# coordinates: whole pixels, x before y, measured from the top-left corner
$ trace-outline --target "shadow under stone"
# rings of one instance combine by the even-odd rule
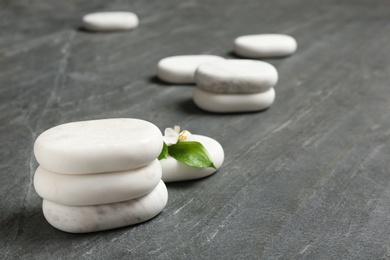
[[[148,78],[148,81],[153,84],[159,85],[165,87],[175,87],[173,86],[182,87],[193,87],[196,85],[194,84],[189,83],[187,84],[183,84],[169,83],[162,80],[157,76],[152,76]]]
[[[76,31],[83,33],[94,34],[100,33],[99,32],[88,30],[81,26],[80,26],[76,28]]]
[[[192,99],[187,99],[180,101],[178,104],[179,109],[186,112],[190,114],[194,114],[203,115],[214,114],[201,109],[195,105],[195,104]]]
[[[237,59],[257,60],[264,61],[278,60],[282,60],[287,58],[291,56],[292,56],[292,54],[290,55],[281,56],[273,57],[257,58],[253,58],[243,57],[237,54],[234,51],[230,51],[226,54],[228,58]]]
[[[167,182],[165,183],[168,190],[169,193],[169,189],[176,190],[183,190],[188,189],[200,182],[205,181],[209,178],[211,178],[215,173],[214,173],[207,176],[197,179],[180,181],[172,182]]]

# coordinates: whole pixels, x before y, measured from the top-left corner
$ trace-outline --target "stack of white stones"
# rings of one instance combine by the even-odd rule
[[[213,55],[183,55],[164,58],[157,65],[157,74],[160,79],[166,82],[174,84],[186,84],[196,83],[197,85],[193,93],[193,99],[195,104],[199,107],[205,110],[218,113],[245,112],[260,111],[270,107],[273,103],[275,99],[275,93],[274,88],[278,79],[278,73],[274,66],[268,63],[256,60],[226,60],[221,57]],[[257,35],[251,35],[241,36],[235,39],[234,44],[234,51],[236,55],[246,58],[252,59],[287,56],[293,54],[297,48],[297,44],[295,39],[289,35],[275,34],[261,34]]]
[[[34,179],[34,185],[37,192],[43,199],[43,213],[48,222],[53,226],[64,231],[74,233],[80,233],[104,230],[130,225],[142,222],[152,218],[161,212],[167,203],[168,195],[164,182],[161,180],[162,172],[161,166],[157,158],[161,151],[163,142],[160,130],[154,125],[146,121],[135,119],[104,119],[63,124],[52,128],[42,133],[35,142],[34,151],[36,158],[40,165],[36,171]]]
[[[194,103],[199,107],[207,111],[220,113],[235,112],[246,112],[263,110],[269,107],[273,104],[275,97],[275,92],[273,87],[277,84],[278,74],[274,66],[265,62],[253,60],[224,60],[201,64],[197,69],[195,75],[195,79],[197,86],[194,90],[193,95]]]
[[[282,57],[287,56],[292,54],[296,51],[297,47],[297,43],[295,39],[289,35],[277,34],[259,34],[255,35],[249,35],[241,36],[235,39],[234,44],[234,52],[241,57],[258,59],[259,58]]]

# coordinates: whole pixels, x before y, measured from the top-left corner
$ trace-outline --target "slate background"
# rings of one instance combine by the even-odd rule
[[[276,1],[169,0],[165,1],[61,1],[17,1],[5,0],[0,5],[0,259],[328,259],[371,259],[390,258],[390,164],[389,159],[390,116],[390,2],[385,0],[313,1],[306,0]],[[88,234],[68,234],[55,229],[46,222],[41,211],[41,201],[33,187],[33,175],[37,165],[32,152],[34,140],[42,131],[59,124],[73,121],[114,117],[133,117],[151,121],[161,129],[178,124],[194,133],[212,136],[223,145],[226,154],[224,166],[213,176],[197,181],[169,184],[169,202],[164,211],[151,221],[135,226]],[[276,66],[280,76],[276,89],[276,102],[265,112],[220,115],[203,112],[191,100],[193,86],[173,86],[160,83],[155,77],[155,65],[163,57],[184,54],[214,54],[232,58],[232,45],[234,38],[244,34],[271,33],[290,34],[298,40],[298,51],[289,58],[266,60]],[[113,10],[133,11],[139,15],[141,25],[135,31],[120,33],[89,33],[79,29],[81,17],[86,13]]]

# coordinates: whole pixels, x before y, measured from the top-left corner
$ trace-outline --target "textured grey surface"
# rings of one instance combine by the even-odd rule
[[[182,1],[178,0],[160,1],[13,1],[0,2],[0,213],[0,259],[7,259],[234,259],[276,258],[331,259],[374,259],[390,257],[390,113],[390,2],[385,0],[313,1],[306,0],[276,1],[237,0],[233,1]],[[153,220],[136,226],[89,234],[75,235],[56,230],[46,222],[41,212],[41,200],[34,191],[32,180],[37,165],[32,152],[33,141],[43,131],[55,125],[72,121],[113,117],[134,117],[151,121],[161,129],[178,124],[195,133],[207,135],[219,140],[225,149],[226,161],[218,173],[202,180],[168,185],[169,201],[165,210]],[[269,32],[290,34],[298,40],[298,51],[289,58],[269,60],[278,70],[280,79],[276,87],[276,101],[269,110],[259,113],[218,115],[200,111],[191,101],[192,86],[173,86],[162,84],[154,78],[156,64],[160,58],[182,54],[215,54],[230,58],[234,38],[240,35]],[[129,10],[138,14],[141,22],[139,29],[126,33],[88,33],[77,29],[83,14],[102,10]]]

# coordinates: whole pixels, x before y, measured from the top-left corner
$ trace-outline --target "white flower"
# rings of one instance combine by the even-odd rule
[[[177,133],[174,129],[170,128],[166,128],[164,133],[163,140],[166,145],[169,146],[173,145],[177,143],[179,139],[179,133]]]
[[[185,130],[184,129],[181,133],[180,130],[180,126],[176,126],[172,129],[173,128],[166,128],[164,133],[163,140],[166,145],[169,146],[176,144],[179,141],[185,141],[191,134],[189,131]]]
[[[179,140],[182,141],[186,141],[187,139],[191,134],[189,131],[185,130],[183,130],[179,135]]]

